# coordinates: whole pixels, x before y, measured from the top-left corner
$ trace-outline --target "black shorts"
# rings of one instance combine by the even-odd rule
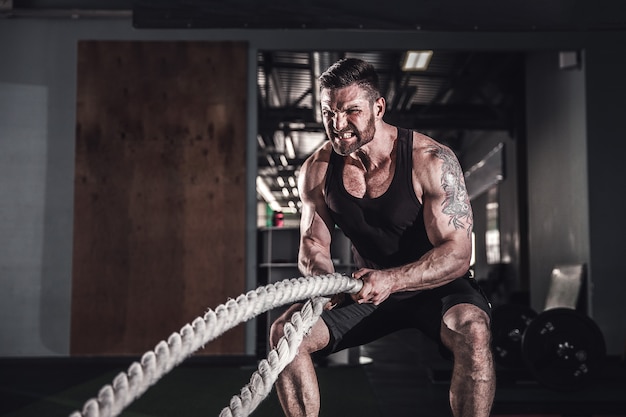
[[[445,312],[456,304],[465,303],[476,305],[491,316],[491,305],[477,283],[473,278],[462,277],[440,287],[415,293],[415,295],[401,297],[393,295],[378,306],[368,303],[360,304],[353,302],[349,296],[346,303],[331,310],[324,311],[321,317],[329,328],[330,334],[330,341],[327,347],[315,354],[324,356],[348,348],[365,344],[401,329],[416,328],[438,344],[443,357],[449,357],[449,351],[443,346],[440,336],[441,321]]]

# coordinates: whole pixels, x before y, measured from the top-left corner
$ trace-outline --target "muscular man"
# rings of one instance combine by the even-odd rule
[[[337,295],[332,298],[321,317],[304,340],[295,359],[280,375],[275,388],[287,416],[317,416],[320,408],[319,390],[311,354],[327,354],[367,343],[402,328],[413,327],[422,331],[453,357],[454,363],[450,391],[450,404],[454,416],[489,416],[495,389],[495,379],[490,344],[490,305],[468,273],[471,251],[472,212],[459,163],[451,150],[423,134],[393,126],[383,121],[386,103],[379,91],[377,74],[371,64],[355,59],[343,59],[331,66],[321,77],[321,108],[326,131],[329,141],[305,161],[298,180],[302,204],[299,268],[304,275],[326,274],[334,271],[330,253],[332,230],[337,224],[351,241],[357,270],[352,276],[363,281],[362,289],[351,297]],[[270,341],[274,346],[283,334],[284,325],[302,305],[294,305],[272,325]]]

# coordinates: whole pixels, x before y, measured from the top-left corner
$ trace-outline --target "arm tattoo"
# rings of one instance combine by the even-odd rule
[[[461,168],[454,154],[449,150],[440,146],[433,146],[428,152],[435,156],[443,161],[442,167],[441,184],[445,193],[445,197],[442,203],[442,212],[450,217],[449,224],[452,224],[456,229],[463,228],[467,228],[468,237],[470,237],[473,223],[473,218],[468,193],[462,181],[463,175]]]

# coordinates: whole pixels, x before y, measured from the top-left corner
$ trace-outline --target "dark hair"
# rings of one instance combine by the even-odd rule
[[[374,101],[381,96],[379,85],[378,75],[372,64],[357,58],[345,58],[338,61],[328,68],[319,78],[320,84],[320,88],[335,89],[346,87],[350,85],[357,84],[361,87],[367,90],[371,101]]]

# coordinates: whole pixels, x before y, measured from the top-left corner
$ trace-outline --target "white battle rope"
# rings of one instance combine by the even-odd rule
[[[252,376],[249,383],[241,389],[240,394],[233,396],[228,407],[223,409],[218,417],[248,417],[256,408],[270,393],[280,373],[294,358],[302,341],[304,336],[321,315],[324,305],[331,299],[326,297],[317,297],[306,301],[300,312],[296,312],[284,327],[284,334],[278,342],[276,347],[270,351],[267,358],[260,362],[258,369]]]
[[[333,274],[294,278],[260,287],[218,306],[215,310],[208,310],[205,314],[182,327],[179,333],[174,333],[165,341],[159,342],[153,350],[145,353],[139,362],[132,363],[127,372],[118,374],[111,384],[103,386],[96,398],[89,399],[84,405],[82,411],[75,411],[70,417],[116,417],[130,404],[161,378],[197,350],[235,326],[273,308],[309,298],[300,312],[294,314],[290,322],[285,325],[284,335],[265,361],[261,361],[258,369],[252,376],[249,384],[242,388],[241,393],[231,399],[230,406],[222,410],[220,417],[247,417],[271,391],[273,384],[284,367],[293,360],[304,335],[317,320],[327,299],[322,297],[343,292],[355,293],[360,290],[363,282],[340,274]]]

